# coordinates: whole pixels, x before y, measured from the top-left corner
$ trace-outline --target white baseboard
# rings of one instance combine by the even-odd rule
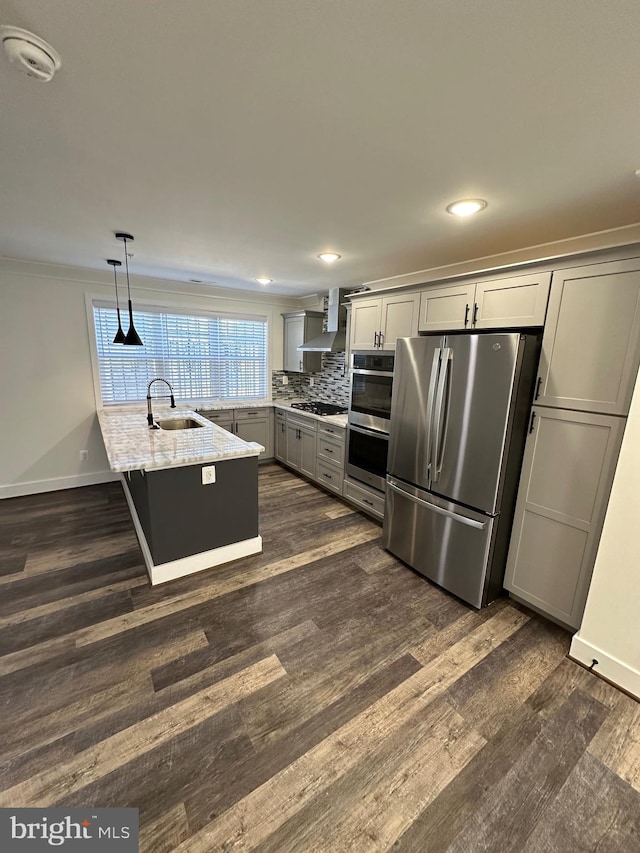
[[[124,487],[123,491],[128,504],[151,584],[156,585],[221,565],[262,551],[262,536],[258,536],[158,565],[154,564],[150,550],[132,498],[126,483],[124,475],[120,475]]]
[[[640,671],[605,652],[596,646],[575,635],[572,640],[569,655],[572,659],[590,668],[594,659],[598,662],[593,668],[594,672],[600,675],[605,679],[640,700]]]
[[[111,482],[119,479],[120,474],[110,471],[104,471],[87,474],[74,475],[14,484],[0,485],[0,499],[24,496],[85,486]]]

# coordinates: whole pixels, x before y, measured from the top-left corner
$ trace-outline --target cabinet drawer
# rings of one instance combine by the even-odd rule
[[[233,419],[233,410],[229,409],[230,410],[200,410],[199,413],[210,421],[216,423],[224,422],[231,423]]]
[[[260,418],[264,419],[269,417],[270,407],[260,407],[256,408],[239,408],[234,410],[236,421],[249,420],[254,420]]]
[[[354,483],[353,481],[345,479],[343,487],[343,493],[345,497],[368,513],[382,521],[384,515],[385,498],[384,495],[369,490]]]
[[[318,428],[318,437],[325,437],[329,440],[338,441],[344,444],[345,440],[345,429],[337,426],[319,423]]]
[[[287,424],[296,427],[304,428],[312,431],[315,433],[317,430],[317,421],[312,418],[305,418],[304,416],[294,415],[287,413]]]
[[[341,468],[344,468],[344,441],[339,441],[319,431],[317,443],[317,449],[318,459],[327,461]]]
[[[326,488],[338,494],[342,495],[343,474],[343,470],[333,465],[327,463],[318,459],[317,464],[317,481]]]

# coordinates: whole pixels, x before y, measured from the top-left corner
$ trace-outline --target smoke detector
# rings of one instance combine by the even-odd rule
[[[59,55],[49,44],[39,37],[21,28],[10,26],[1,26],[0,35],[5,50],[11,62],[16,64],[19,70],[31,77],[43,82],[50,81],[61,66],[61,60]]]

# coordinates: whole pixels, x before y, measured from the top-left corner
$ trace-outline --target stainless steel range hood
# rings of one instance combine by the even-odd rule
[[[327,352],[344,351],[346,347],[346,324],[347,308],[341,304],[347,291],[339,288],[334,288],[329,291],[327,314],[327,330],[321,335],[299,346],[297,351],[308,352]]]

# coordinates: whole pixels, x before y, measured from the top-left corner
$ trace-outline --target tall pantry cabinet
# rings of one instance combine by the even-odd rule
[[[514,596],[571,627],[578,628],[581,621],[638,366],[640,362],[640,258],[561,270],[553,275],[534,402],[531,413],[505,577],[505,588]]]

